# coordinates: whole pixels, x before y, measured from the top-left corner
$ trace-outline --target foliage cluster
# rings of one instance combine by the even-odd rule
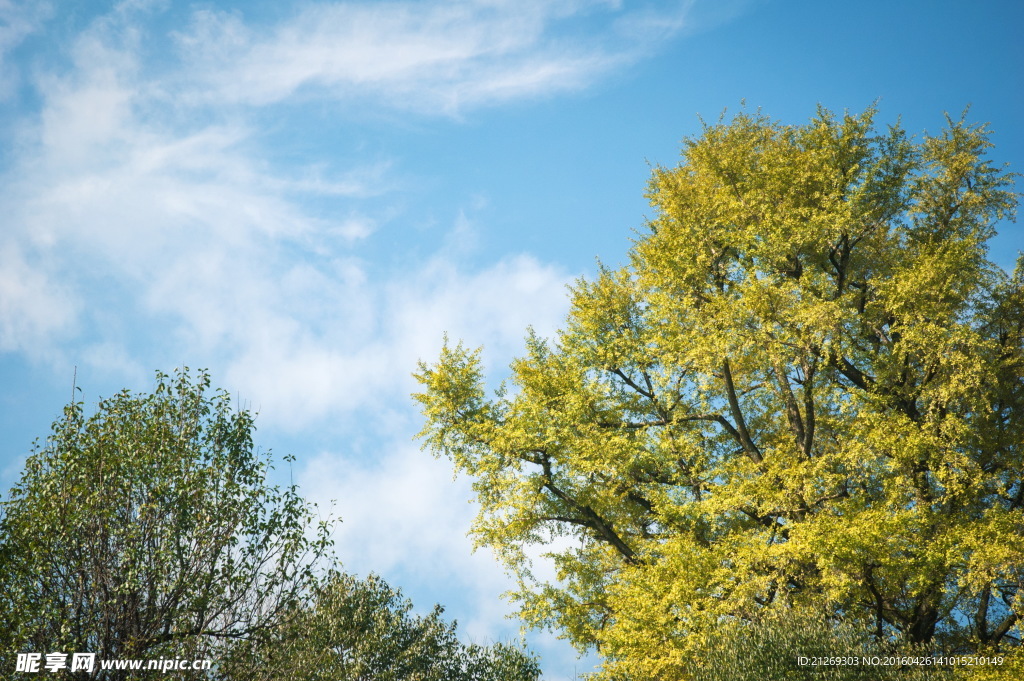
[[[18,653],[94,653],[97,660],[208,659],[214,664],[205,679],[313,680],[500,679],[536,681],[536,661],[516,645],[466,646],[457,641],[455,625],[444,622],[439,608],[423,619],[410,616],[410,604],[378,578],[359,580],[336,569],[331,549],[332,522],[320,519],[294,486],[270,485],[271,456],[253,448],[254,417],[248,410],[234,410],[225,391],[212,392],[205,371],[193,378],[186,368],[171,376],[158,373],[155,391],[141,396],[124,391],[100,402],[94,415],[87,416],[81,403],[71,403],[54,425],[50,437],[29,455],[22,477],[0,507],[0,671],[12,676]],[[162,670],[103,670],[97,665],[92,672],[62,670],[53,678],[108,679],[167,678]]]
[[[455,625],[442,619],[443,609],[438,605],[426,616],[411,615],[412,604],[380,578],[372,575],[364,581],[343,573],[332,572],[325,577],[311,596],[310,605],[295,609],[283,620],[282,625],[263,637],[246,642],[232,651],[222,668],[226,678],[248,678],[254,681],[275,681],[295,678],[296,671],[305,670],[302,678],[311,681],[355,681],[365,679],[376,681],[531,681],[538,678],[540,671],[534,658],[517,646],[500,642],[488,647],[459,642]]]
[[[881,643],[867,631],[851,623],[830,621],[821,615],[801,614],[789,611],[772,611],[758,621],[723,627],[696,660],[687,665],[685,679],[691,681],[954,681],[954,667],[907,664],[885,664],[900,658],[920,659],[934,654],[934,650],[925,645],[891,645]],[[876,659],[879,664],[865,663]]]
[[[1014,215],[1013,175],[985,158],[991,145],[986,128],[951,119],[943,132],[914,141],[897,126],[877,131],[873,111],[838,116],[821,109],[806,125],[786,125],[744,112],[686,141],[679,167],[654,169],[648,196],[657,212],[631,250],[628,264],[574,284],[568,322],[554,340],[529,335],[525,355],[512,363],[510,383],[488,397],[479,352],[447,344],[436,364],[420,366],[425,447],[474,479],[480,512],[473,528],[477,543],[491,547],[518,576],[521,614],[529,623],[556,628],[581,648],[603,653],[605,678],[679,679],[725,623],[754,622],[776,607],[816,613],[869,632],[881,643],[902,640],[956,653],[1019,646],[1024,602],[1024,324],[1024,260],[1011,275],[987,260],[987,244],[996,223]],[[558,571],[554,581],[534,578],[526,548],[545,545]]]

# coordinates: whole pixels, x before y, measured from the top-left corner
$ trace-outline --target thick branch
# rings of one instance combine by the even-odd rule
[[[736,423],[735,433],[748,456],[756,463],[761,463],[763,458],[759,450],[750,438],[737,397],[728,359],[723,361],[723,374],[731,413]]]
[[[991,640],[997,643],[1014,627],[1020,618],[1017,613],[1011,613],[1000,623],[992,633]]]
[[[809,458],[812,452],[816,427],[814,394],[813,389],[813,381],[816,365],[816,361],[804,366],[805,379],[803,387],[804,395],[804,403],[805,417],[804,422],[805,428],[804,439],[802,444],[804,455]]]
[[[989,606],[991,595],[991,586],[986,586],[981,595],[978,608],[974,617],[975,626],[977,630],[979,639],[983,641],[989,641],[988,622],[987,623]]]
[[[579,503],[556,485],[554,483],[549,459],[544,459],[543,464],[545,481],[543,486],[558,498],[572,508],[580,513],[584,518],[576,524],[585,524],[596,531],[601,537],[615,548],[629,564],[637,564],[641,562],[633,551],[612,528],[611,524],[606,521],[588,505]]]
[[[840,373],[858,387],[864,390],[869,390],[870,386],[874,384],[874,378],[862,372],[843,356],[839,358],[841,364],[838,366]]]
[[[779,390],[786,405],[787,415],[792,435],[798,447],[804,449],[806,445],[806,436],[804,423],[797,402],[786,374],[784,366],[781,361],[776,361],[773,366]]]

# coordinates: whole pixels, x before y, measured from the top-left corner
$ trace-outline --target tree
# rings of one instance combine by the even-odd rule
[[[223,664],[222,672],[226,678],[248,678],[257,681],[456,681],[537,681],[540,671],[535,659],[518,646],[502,643],[491,646],[465,645],[458,640],[455,624],[442,620],[443,609],[438,605],[426,616],[410,615],[412,604],[379,577],[372,575],[364,580],[339,572],[331,572],[320,582],[308,601],[293,608],[278,627],[237,647]]]
[[[95,653],[98,660],[216,657],[236,640],[249,638],[273,626],[310,588],[316,564],[330,550],[329,526],[318,522],[294,486],[283,489],[268,484],[269,455],[261,456],[252,448],[253,415],[245,410],[233,412],[226,392],[209,393],[209,377],[201,372],[194,381],[186,368],[172,377],[158,373],[155,392],[138,396],[125,391],[100,402],[96,414],[87,417],[80,402],[67,406],[47,441],[29,456],[21,479],[4,503],[0,524],[0,633],[0,664],[7,674],[14,671],[16,652]],[[164,672],[103,671],[97,666],[91,674],[76,671],[72,678],[164,678]]]
[[[956,673],[961,669],[946,665],[919,664],[931,651],[924,645],[902,645],[895,649],[878,641],[867,631],[849,622],[832,622],[820,614],[810,615],[775,610],[758,621],[722,627],[715,638],[687,668],[686,681],[975,681]],[[833,658],[833,664],[809,664],[811,660],[821,660]],[[808,663],[798,664],[802,656]]]
[[[99,403],[96,413],[86,418],[81,402],[68,405],[45,444],[34,448],[21,479],[0,508],[0,671],[14,673],[18,653],[66,653],[61,678],[90,679],[168,678],[166,669],[103,669],[98,661],[209,659],[211,669],[189,672],[192,678],[280,681],[537,681],[537,660],[516,644],[485,646],[459,643],[455,624],[443,621],[440,605],[424,618],[410,615],[411,604],[378,577],[359,580],[338,570],[330,553],[332,522],[319,520],[293,484],[285,489],[269,484],[270,454],[261,455],[253,447],[254,417],[248,410],[233,411],[227,392],[211,392],[207,373],[192,377],[186,368],[172,377],[159,373],[154,393],[137,395],[125,391]],[[72,653],[95,653],[93,670],[70,670]]]
[[[627,265],[575,283],[567,326],[551,341],[529,334],[525,356],[512,363],[510,384],[487,398],[479,352],[446,343],[437,364],[419,366],[425,447],[473,477],[480,512],[472,530],[478,544],[491,546],[519,578],[518,600],[526,622],[558,628],[580,648],[596,647],[605,657],[605,678],[676,679],[723,622],[753,622],[776,610],[817,613],[865,628],[881,642],[898,639],[950,651],[1019,647],[1024,597],[1024,259],[1011,276],[987,260],[986,244],[997,222],[1014,215],[1013,175],[987,161],[987,128],[952,119],[940,134],[913,141],[897,126],[877,132],[873,111],[838,116],[821,109],[806,125],[785,125],[748,112],[704,127],[701,136],[685,141],[680,166],[654,169],[648,193],[656,214],[631,250]],[[548,583],[532,577],[526,547],[546,544],[558,578]]]

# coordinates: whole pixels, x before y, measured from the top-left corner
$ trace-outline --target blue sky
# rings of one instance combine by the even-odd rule
[[[418,414],[409,397],[416,360],[435,358],[444,333],[483,346],[495,380],[520,348],[527,325],[551,333],[566,312],[565,284],[595,271],[596,259],[619,264],[649,211],[643,196],[651,164],[674,165],[682,138],[741,101],[785,122],[804,122],[818,105],[860,111],[877,100],[882,124],[899,119],[911,134],[940,130],[945,112],[992,124],[993,159],[1024,170],[1024,135],[1021,130],[1024,5],[1014,0],[968,3],[939,0],[832,3],[801,1],[466,0],[462,2],[53,2],[0,0],[0,489],[14,483],[33,438],[42,437],[70,394],[74,367],[87,404],[123,388],[149,390],[156,368],[209,367],[215,382],[258,411],[259,445],[298,457],[294,475],[309,498],[329,504],[344,521],[336,535],[339,557],[356,573],[376,571],[406,590],[423,610],[438,600],[478,642],[510,636],[518,629],[500,595],[510,584],[485,550],[471,554],[469,484],[417,449]],[[532,635],[549,679],[566,679],[592,665],[549,635]],[[1006,223],[990,247],[993,260],[1009,268],[1024,243],[1020,226]]]

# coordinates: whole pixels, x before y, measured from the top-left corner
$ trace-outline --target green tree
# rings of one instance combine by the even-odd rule
[[[985,127],[951,119],[941,133],[914,141],[897,126],[876,131],[873,111],[840,117],[821,109],[806,125],[785,125],[748,112],[704,127],[701,136],[685,141],[679,167],[655,169],[648,190],[656,214],[631,250],[628,265],[575,283],[567,325],[552,341],[528,335],[526,355],[512,363],[510,384],[488,398],[478,351],[446,344],[437,364],[420,366],[425,446],[473,478],[480,510],[473,529],[477,543],[490,546],[519,575],[521,614],[529,623],[558,628],[580,648],[596,647],[604,656],[607,678],[678,679],[724,622],[752,622],[775,609],[815,613],[864,628],[878,638],[964,651],[1019,646],[1024,601],[1024,259],[1011,276],[987,260],[986,244],[997,222],[1014,215],[1013,175],[985,159],[991,144]],[[549,583],[533,578],[525,549],[546,544],[558,577]]]
[[[410,615],[411,604],[378,577],[359,580],[336,569],[330,550],[331,521],[320,520],[293,485],[283,489],[269,484],[270,454],[260,455],[253,447],[254,417],[248,410],[233,411],[227,392],[212,392],[206,372],[193,378],[186,368],[172,377],[158,373],[155,392],[137,395],[125,391],[99,403],[96,413],[87,417],[80,402],[68,406],[43,445],[34,447],[22,477],[0,509],[0,669],[6,677],[15,674],[17,653],[69,653],[95,653],[97,660],[209,659],[212,669],[190,673],[189,678],[266,681],[537,681],[537,661],[518,645],[500,643],[490,646],[459,643],[455,624],[443,621],[440,605],[424,618]],[[57,678],[120,680],[169,677],[163,670],[104,670],[97,665],[91,672],[62,670]]]
[[[947,665],[914,664],[933,653],[926,645],[902,645],[895,648],[878,641],[867,631],[853,623],[834,623],[821,614],[805,615],[779,610],[757,621],[723,626],[714,639],[687,668],[687,681],[963,681],[955,673],[957,668]],[[832,664],[819,664],[825,660]]]
[[[517,645],[501,643],[487,646],[461,644],[457,636],[456,625],[442,619],[443,608],[437,606],[425,617],[410,614],[412,604],[380,578],[372,575],[364,580],[339,572],[331,572],[320,583],[308,601],[293,608],[278,627],[235,648],[221,667],[225,678],[246,678],[255,681],[363,681],[537,681],[540,672],[536,660]]]
[[[252,448],[253,415],[247,411],[233,411],[226,392],[209,393],[209,377],[201,372],[194,381],[186,369],[171,377],[158,373],[156,391],[141,396],[123,392],[100,402],[96,414],[87,417],[80,402],[67,406],[45,443],[34,448],[21,479],[2,506],[0,538],[0,666],[6,676],[14,672],[16,652],[94,652],[98,659],[179,657],[216,659],[233,640],[249,638],[275,625],[311,586],[317,561],[327,555],[330,545],[328,524],[318,522],[294,486],[283,489],[268,484],[269,455],[261,456]],[[97,669],[91,674],[76,672],[72,678],[129,678],[129,673]],[[130,679],[148,678],[145,672],[131,672]]]

